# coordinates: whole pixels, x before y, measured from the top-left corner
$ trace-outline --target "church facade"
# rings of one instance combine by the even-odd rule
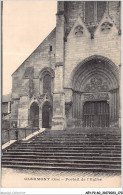
[[[121,6],[119,1],[59,1],[57,4],[56,27],[49,35],[35,50],[12,75],[12,93],[11,118],[17,122],[17,127],[20,128],[30,127],[45,128],[51,128],[51,130],[63,130],[67,128],[98,127],[119,127],[120,125],[121,112],[120,105],[120,87],[121,65],[121,34],[120,13]]]

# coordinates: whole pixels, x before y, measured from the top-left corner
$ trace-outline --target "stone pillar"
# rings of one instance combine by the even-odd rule
[[[53,104],[53,113],[52,126],[52,130],[64,130],[66,126],[65,115],[65,95],[63,87],[63,80],[64,58],[64,2],[60,1],[58,3],[58,7],[57,9],[58,11],[56,15],[56,57],[55,74],[54,87]]]

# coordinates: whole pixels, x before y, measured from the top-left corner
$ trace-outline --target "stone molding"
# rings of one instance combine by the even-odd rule
[[[62,62],[56,62],[55,67],[62,66],[64,66],[64,63]]]

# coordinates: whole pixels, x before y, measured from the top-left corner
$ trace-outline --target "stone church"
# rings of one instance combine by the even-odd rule
[[[12,95],[11,118],[17,122],[17,128],[31,128],[29,127],[44,128],[51,128],[51,130],[63,130],[67,128],[92,127],[119,127],[121,115],[120,110],[120,92],[121,58],[121,26],[120,22],[121,10],[121,2],[117,1],[57,1],[56,26],[48,36],[22,64],[18,68],[12,75]]]

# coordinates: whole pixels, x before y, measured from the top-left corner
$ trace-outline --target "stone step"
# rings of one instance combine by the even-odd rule
[[[7,155],[2,156],[2,159],[7,158],[13,158],[11,159],[19,157],[17,158],[29,158],[34,159],[32,158],[36,159],[40,158],[38,159],[45,159],[43,158],[48,159],[73,159],[84,160],[82,159],[89,160],[104,160],[113,161],[117,161],[115,160],[121,161],[121,156],[117,157],[112,156],[114,157],[109,156],[105,157],[106,156],[76,156],[78,155],[74,156],[70,156],[72,155],[68,156],[64,155],[60,156],[55,154],[53,155],[44,156],[35,154],[31,154],[27,155],[23,154],[19,155],[21,154],[10,154],[6,153]]]
[[[9,151],[3,154],[4,155],[13,154],[14,152],[15,156],[17,154],[21,155],[22,154],[30,155],[28,154],[43,155],[43,156],[50,155],[55,155],[53,154],[61,156],[63,155],[70,156],[68,155],[77,156],[81,156],[79,155],[84,156],[89,156],[87,155],[92,156],[99,156],[101,155],[107,157],[107,156],[114,157],[119,157],[121,156],[121,152],[120,154],[115,153],[117,154],[111,153],[113,152],[106,154],[108,153],[95,152],[91,153],[93,152],[84,153],[86,152],[79,152],[81,153],[75,152],[71,152],[71,153],[66,151],[65,153],[65,151],[57,152],[58,151],[54,152],[55,151],[51,152],[49,152],[43,151],[45,152],[41,152],[33,151],[35,152],[30,151],[26,152],[27,151],[20,152],[22,151]]]
[[[62,138],[66,137],[67,138],[77,138],[81,137],[82,138],[87,138],[85,137],[90,138],[97,138],[95,137],[100,138],[115,139],[119,138],[117,139],[121,138],[121,135],[116,135],[108,134],[110,135],[106,134],[86,134],[88,133],[82,134],[81,133],[75,134],[77,133],[73,134],[72,133],[64,134],[50,134],[52,133],[48,134],[42,134],[44,133],[36,135],[37,138],[43,138],[44,137],[49,138],[53,137],[51,138],[58,138],[58,137]]]
[[[112,135],[112,132],[108,133],[101,128],[99,132],[94,129],[93,131],[89,130],[84,132],[79,130],[75,131],[51,131],[47,130],[37,135],[28,141],[22,141],[15,144],[12,148],[8,149],[3,153],[2,160],[2,166],[7,167],[36,169],[63,170],[100,171],[121,171],[121,145],[120,134],[115,133],[115,135]]]
[[[59,140],[63,141],[61,140],[65,141],[63,140],[71,141],[75,140],[76,142],[76,140],[85,141],[121,141],[121,137],[117,138],[112,138],[114,137],[110,138],[112,137],[109,138],[105,137],[107,138],[103,137],[105,138],[101,137],[80,137],[82,136],[76,137],[70,137],[70,134],[69,137],[63,136],[65,137],[55,137],[49,136],[51,137],[47,137],[43,136],[45,137],[41,137],[37,138],[35,137],[31,140],[36,141],[34,140],[40,141],[44,141],[49,140],[53,141],[54,140],[58,140],[61,141]]]
[[[116,145],[114,144],[110,145],[112,144],[107,145],[109,144],[104,145],[103,143],[101,144],[95,144],[97,145],[91,144],[77,143],[77,142],[73,144],[71,143],[64,143],[66,144],[60,143],[49,143],[47,146],[47,143],[40,143],[42,142],[38,143],[31,143],[27,142],[29,143],[23,143],[19,144],[20,146],[35,147],[45,147],[43,148],[48,147],[97,147],[95,148],[102,147],[117,147],[121,148],[121,144],[116,144]]]
[[[54,133],[51,129],[51,131],[47,131],[49,132],[45,131],[43,132],[38,134],[37,136],[39,137],[43,135],[47,135],[48,136],[50,135],[56,137],[54,136],[58,137],[58,135],[62,136],[66,135],[64,136],[68,135],[75,136],[81,135],[86,136],[86,135],[88,136],[92,135],[90,136],[106,136],[104,137],[110,136],[114,137],[115,136],[121,136],[121,132],[113,132],[113,135],[112,132],[107,132],[109,131],[105,132],[101,132],[101,131],[96,132],[85,130],[87,131],[80,130],[82,131],[60,131],[62,132],[58,131],[54,131]]]
[[[5,158],[2,158],[3,162],[9,162],[7,161],[11,162],[20,161],[27,162],[25,161],[29,162],[27,161],[32,162],[51,162],[58,163],[60,162],[65,163],[69,162],[73,164],[74,163],[84,163],[88,164],[86,163],[96,164],[94,163],[101,164],[99,163],[104,164],[116,164],[120,165],[121,163],[121,161],[115,160],[114,161],[108,160],[102,159],[104,160],[97,160],[97,159],[93,161],[93,159],[89,160],[85,159],[60,159],[60,156],[59,159],[53,159],[49,158],[51,159],[43,158],[35,158],[37,159],[29,158],[24,157],[26,158],[18,158],[20,157],[12,159],[5,157],[7,158],[3,157]]]
[[[114,134],[113,135],[119,135],[121,134],[121,130],[118,128],[115,129],[111,127],[110,129],[109,127],[105,128],[106,127],[100,128],[99,127],[97,128],[92,127],[90,128],[85,127],[87,128],[81,127],[83,128],[78,128],[78,129],[76,128],[72,129],[72,128],[68,130],[69,129],[65,130],[50,130],[52,129],[46,130],[42,133],[45,134],[103,134],[103,136],[106,132],[107,135],[112,135],[112,134],[112,130]]]
[[[51,141],[70,141],[68,142],[75,141],[83,141],[83,142],[88,141],[95,142],[93,141],[100,142],[105,142],[103,141],[108,142],[115,142],[113,141],[118,142],[122,141],[120,140],[122,139],[114,139],[116,140],[112,139],[105,139],[99,138],[101,139],[97,138],[99,139],[95,138],[69,138],[63,137],[65,138],[39,138],[41,139],[37,138],[39,139],[34,138],[32,141],[37,141],[37,142],[41,141],[39,142],[44,141],[48,141],[46,140]]]
[[[65,132],[60,133],[58,132],[54,134],[55,133],[49,132],[50,133],[43,132],[35,136],[38,138],[39,137],[44,137],[42,136],[49,137],[60,137],[58,136],[63,137],[69,137],[67,136],[74,137],[81,137],[79,136],[84,137],[106,137],[104,138],[108,137],[112,138],[111,137],[115,138],[117,137],[121,137],[121,134],[114,134],[110,133],[112,134],[104,133],[92,133],[94,132],[90,133],[86,132],[84,133],[80,131],[78,132],[76,132],[72,133],[74,132],[70,132],[64,133]]]
[[[83,140],[85,141],[79,140],[81,141],[77,140],[79,141],[75,140],[77,141],[72,140],[74,141],[70,140],[69,141],[63,140],[64,141],[60,140],[62,141],[54,140],[55,141],[50,140],[42,141],[44,140],[41,141],[35,140],[31,142],[34,144],[51,144],[55,143],[60,144],[58,143],[66,144],[70,144],[68,143],[73,144],[87,144],[89,145],[94,144],[92,145],[101,144],[105,145],[103,144],[108,145],[120,145],[120,141],[87,141]]]
[[[115,146],[117,147],[113,146],[107,147],[102,146],[104,147],[86,147],[88,146],[82,147],[77,146],[75,147],[70,147],[72,146],[68,147],[70,146],[67,147],[63,146],[59,147],[53,146],[55,147],[47,147],[49,146],[45,147],[44,147],[39,146],[41,147],[37,146],[39,147],[32,146],[34,147],[30,146],[32,147],[28,146],[24,146],[20,147],[22,146],[16,146],[18,147],[14,147],[11,149],[7,149],[9,150],[18,149],[22,150],[20,149],[24,149],[27,150],[25,149],[35,150],[33,149],[40,150],[86,150],[84,151],[89,150],[94,150],[92,151],[97,150],[95,151],[99,150],[98,151],[102,150],[100,151],[104,150],[102,151],[106,150],[109,151],[107,150],[112,151],[110,150],[115,151],[115,150],[117,151],[121,151],[121,147],[117,146],[119,147]]]
[[[101,164],[93,163],[95,164],[91,163],[87,164],[79,163],[74,163],[72,164],[71,162],[67,163],[64,164],[64,162],[62,163],[63,162],[56,163],[58,162],[53,163],[55,162],[45,162],[45,164],[42,162],[34,162],[26,161],[28,162],[18,161],[13,161],[9,162],[5,161],[2,161],[2,165],[6,164],[21,165],[27,165],[25,166],[32,165],[45,166],[49,166],[53,167],[52,166],[54,167],[61,166],[65,168],[66,166],[66,168],[69,167],[76,167],[85,168],[87,167],[90,168],[88,167],[93,168],[110,168],[114,169],[112,168],[116,169],[114,168],[118,169],[116,168],[120,169],[121,167],[122,166],[115,164],[116,165],[109,164],[111,163],[105,164],[99,163]]]
[[[43,148],[39,149],[35,148],[32,149],[28,148],[22,149],[18,148],[20,149],[16,148],[15,149],[11,148],[13,149],[8,149],[7,152],[11,151],[12,152],[17,152],[17,151],[21,152],[25,151],[23,152],[31,152],[29,151],[34,152],[47,152],[45,151],[49,152],[53,152],[55,153],[59,151],[60,152],[71,152],[69,153],[75,152],[80,153],[85,151],[84,147],[82,150],[82,148],[80,149],[77,148],[76,151],[74,148],[74,150],[70,148],[63,149],[59,149],[55,150],[50,148],[47,149]],[[101,150],[94,150],[92,149],[86,150],[86,153],[92,153],[90,152],[99,153],[104,153],[108,152],[106,153],[112,153],[112,151],[114,155],[115,153],[118,154],[122,152],[116,149],[112,150],[113,151],[109,150],[106,150],[102,148]]]
[[[80,132],[76,132],[72,133],[74,132],[60,133],[58,132],[54,134],[55,133],[49,132],[50,133],[43,132],[36,135],[37,138],[44,137],[42,136],[47,137],[70,137],[68,136],[73,137],[102,137],[107,138],[105,137],[109,138],[107,137],[113,138],[111,137],[116,138],[121,137],[121,134],[117,134],[111,133],[112,134],[104,133],[96,133],[90,132],[92,133],[85,132],[85,133],[78,131]]]
[[[110,167],[109,168],[107,167],[108,168],[104,167],[106,168],[100,167],[102,168],[98,167],[83,167],[85,168],[81,167],[68,167],[56,166],[58,167],[52,166],[53,167],[49,166],[41,166],[29,165],[25,165],[27,166],[23,165],[13,164],[14,165],[8,164],[8,165],[6,164],[4,165],[3,166],[3,167],[10,168],[15,168],[30,169],[37,169],[44,170],[42,169],[47,170],[63,170],[67,171],[65,170],[70,171],[80,171],[87,172],[85,171],[89,172],[87,171],[93,172],[91,171],[96,172],[109,172],[114,173],[112,172],[117,172],[121,173],[121,168],[116,168],[115,166],[115,169]]]
[[[52,137],[57,137],[55,138],[62,137],[93,137],[91,138],[95,137],[99,137],[110,138],[119,138],[122,136],[119,134],[112,134],[104,133],[106,134],[102,133],[95,133],[97,134],[93,133],[86,133],[88,132],[82,133],[80,132],[76,133],[78,132],[72,133],[73,132],[65,133],[61,133],[61,134],[58,132],[54,134],[55,133],[49,132],[51,133],[44,133],[46,132],[43,133],[43,132],[35,136],[38,138],[43,137],[49,137],[47,138]]]
[[[67,135],[62,135],[58,136],[48,135],[41,135],[36,137],[37,139],[48,138],[48,139],[51,138],[57,138],[55,139],[59,138],[64,139],[62,138],[71,139],[81,138],[84,139],[88,138],[92,139],[90,138],[95,139],[95,138],[99,139],[101,138],[102,139],[109,139],[107,140],[112,139],[119,139],[122,137],[120,136],[105,136],[101,135],[103,136],[99,135],[95,136],[97,135],[93,136],[95,135],[77,135],[71,136],[71,134]]]

